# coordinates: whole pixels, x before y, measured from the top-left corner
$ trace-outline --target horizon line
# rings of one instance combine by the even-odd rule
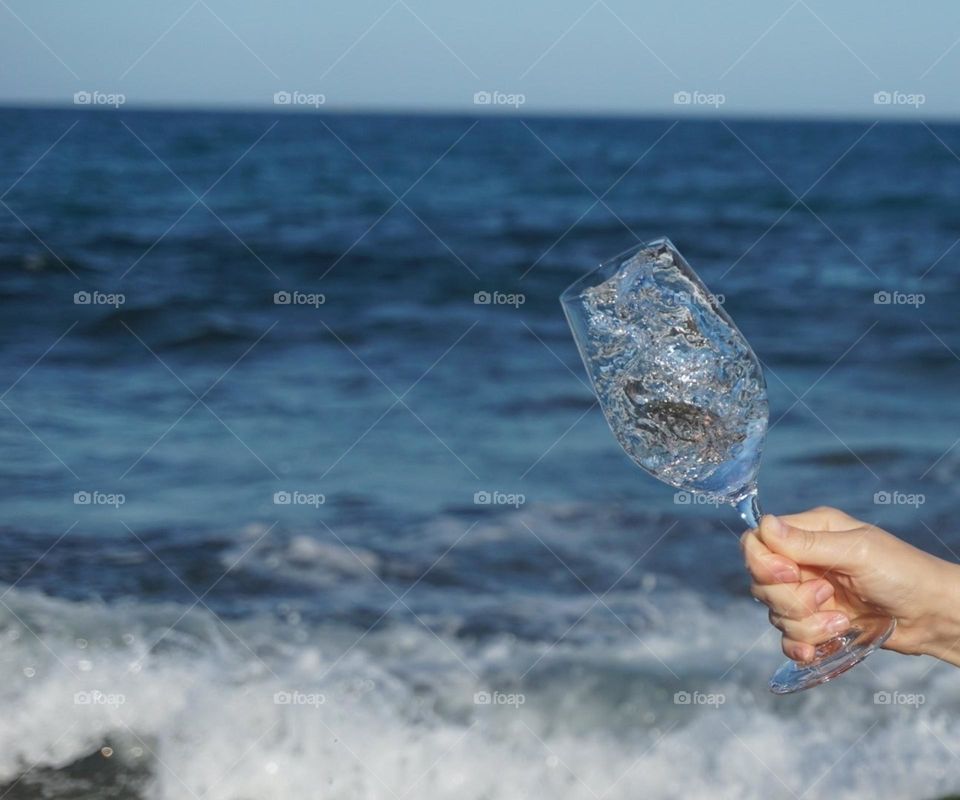
[[[922,124],[929,121],[960,124],[960,114],[936,114],[919,117],[908,112],[888,115],[886,119],[864,113],[735,111],[731,112],[686,112],[672,115],[664,111],[651,109],[638,111],[589,109],[585,110],[558,109],[510,110],[474,110],[469,107],[396,107],[373,105],[364,106],[324,105],[320,107],[293,107],[282,105],[225,104],[221,105],[182,103],[137,103],[103,107],[83,104],[37,102],[0,99],[0,111],[75,111],[81,113],[119,113],[123,111],[146,113],[274,114],[284,116],[334,115],[487,118],[500,120],[514,118],[520,119],[534,117],[557,119],[636,120],[662,120],[704,122],[736,119],[742,121],[827,122],[840,123],[844,122],[907,123]]]

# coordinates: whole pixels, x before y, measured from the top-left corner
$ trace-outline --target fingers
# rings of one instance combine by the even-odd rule
[[[820,611],[823,604],[833,597],[834,587],[826,579],[816,579],[800,583],[767,585],[753,584],[751,588],[751,594],[763,603],[777,616],[797,620],[801,620]]]
[[[803,565],[848,571],[867,561],[865,527],[842,531],[812,531],[796,527],[772,515],[765,515],[758,530],[759,539],[770,551],[786,557],[795,563]]]
[[[834,532],[854,529],[863,526],[862,522],[840,510],[825,506],[821,506],[809,510],[789,515],[781,515],[780,519],[795,527],[810,531],[830,531]]]
[[[784,636],[782,639],[782,652],[789,658],[800,663],[804,663],[813,660],[816,652],[814,645],[807,643],[794,640]]]
[[[771,624],[782,632],[785,638],[798,642],[815,645],[825,642],[850,628],[850,620],[844,613],[835,611],[823,611],[812,614],[802,619],[792,619],[777,614],[771,610],[769,617]]]
[[[800,663],[812,661],[816,654],[816,647],[850,628],[849,617],[836,609],[823,609],[824,604],[829,604],[836,591],[830,582],[820,577],[803,581],[802,577],[810,574],[806,567],[845,570],[866,562],[866,525],[836,509],[820,507],[811,510],[778,518],[771,515],[764,516],[758,529],[749,531],[741,539],[745,562],[753,581],[751,594],[769,607],[770,623],[782,632],[782,649],[786,656]]]
[[[850,621],[845,615],[832,612],[823,612],[813,615],[802,621],[789,620],[777,617],[771,613],[771,623],[783,632],[781,643],[783,653],[789,658],[800,663],[805,663],[813,660],[816,654],[816,645],[826,642],[850,628]]]
[[[800,571],[797,565],[785,557],[772,553],[760,540],[755,531],[748,531],[741,539],[741,545],[744,553],[745,563],[754,583],[761,584],[795,583],[800,581]]]

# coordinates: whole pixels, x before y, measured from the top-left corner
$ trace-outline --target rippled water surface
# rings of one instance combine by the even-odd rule
[[[943,750],[960,736],[956,676],[929,663],[881,654],[837,683],[796,698],[773,699],[764,687],[780,656],[762,609],[747,597],[733,510],[703,504],[646,476],[622,453],[595,404],[556,297],[568,284],[638,241],[668,235],[731,315],[765,367],[771,420],[759,484],[766,508],[783,513],[822,503],[840,506],[949,558],[960,546],[952,511],[960,463],[958,264],[960,181],[960,127],[880,124],[854,123],[729,122],[667,121],[483,118],[172,113],[0,111],[0,301],[0,471],[5,489],[0,554],[0,777],[12,798],[335,798],[702,797],[935,797],[960,789],[960,764]],[[923,694],[923,705],[875,704],[875,692]],[[661,401],[648,416],[682,417]],[[849,747],[857,757],[827,769]]]

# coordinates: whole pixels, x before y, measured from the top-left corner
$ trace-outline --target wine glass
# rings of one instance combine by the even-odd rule
[[[574,283],[561,296],[562,306],[593,387],[613,434],[631,459],[656,478],[676,488],[705,496],[709,501],[733,505],[749,528],[758,527],[761,515],[756,483],[769,417],[766,383],[759,360],[722,306],[722,298],[711,294],[668,238],[662,238],[641,245],[604,264]],[[813,661],[800,664],[789,660],[778,669],[770,683],[771,692],[785,694],[810,688],[844,673],[880,646],[894,630],[895,620],[886,616],[864,615],[851,621],[851,629],[818,646]]]

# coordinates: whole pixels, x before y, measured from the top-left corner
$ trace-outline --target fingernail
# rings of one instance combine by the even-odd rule
[[[771,520],[774,534],[782,538],[787,536],[789,532],[788,526],[775,516],[771,514],[767,517]]]
[[[825,628],[828,632],[837,633],[847,630],[851,624],[845,615],[838,614],[828,620],[825,626]]]
[[[821,604],[830,598],[834,593],[834,588],[829,584],[825,584],[816,590],[815,595],[816,604]]]

